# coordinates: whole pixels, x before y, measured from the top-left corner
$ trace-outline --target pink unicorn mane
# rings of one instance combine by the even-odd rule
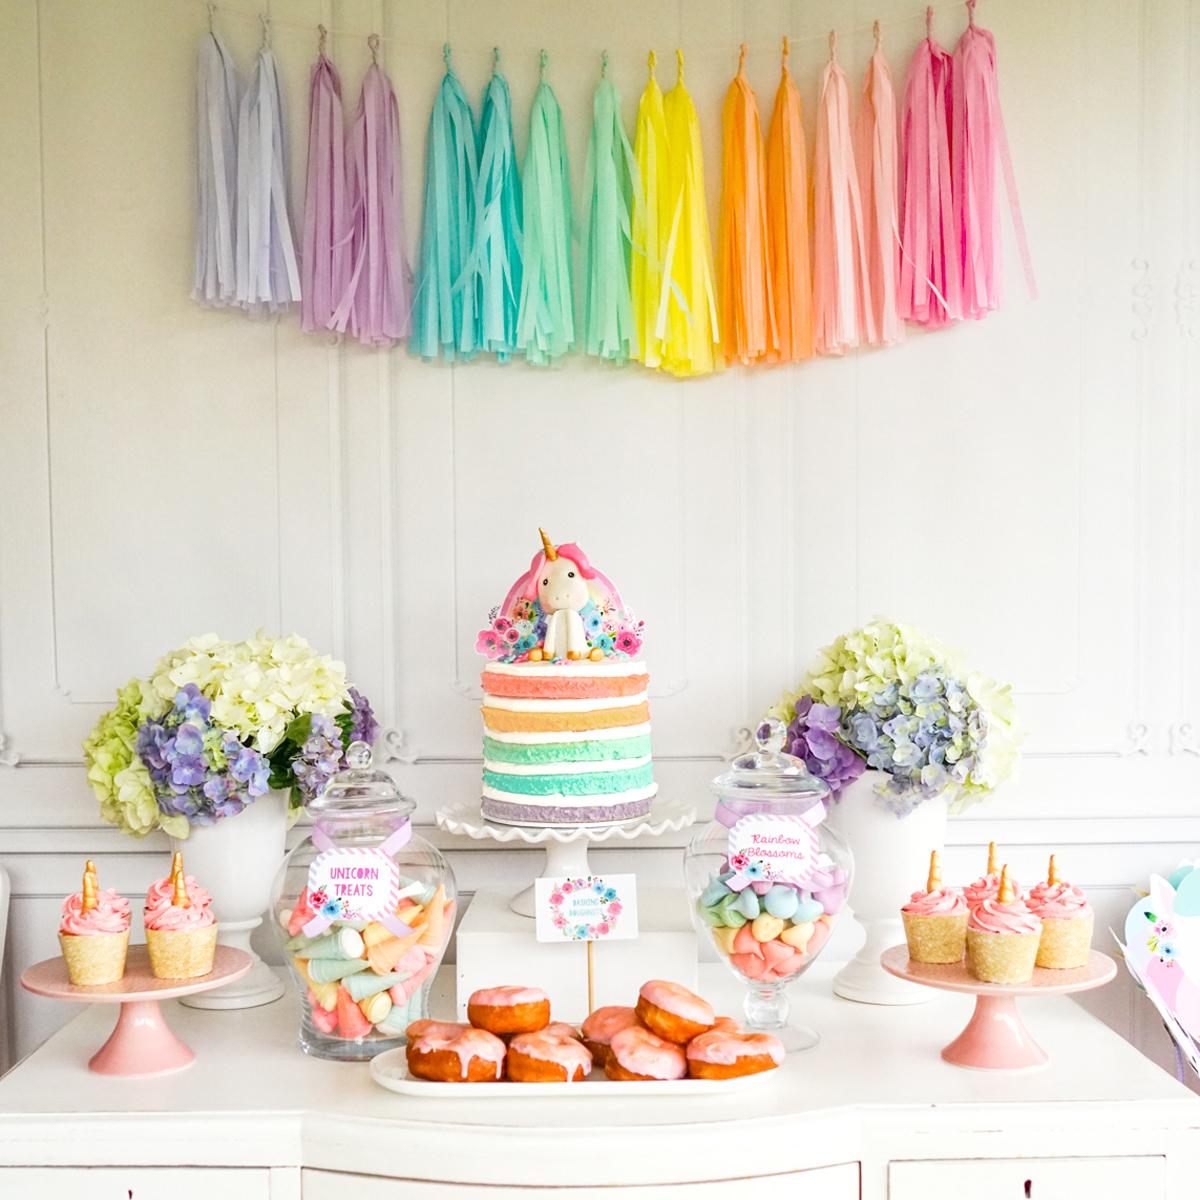
[[[596,578],[598,573],[591,565],[586,555],[576,543],[567,543],[556,547],[558,555],[574,562],[583,578],[589,580]],[[532,560],[530,569],[524,580],[524,590],[522,594],[524,599],[532,601],[537,598],[538,580],[546,563],[545,552],[538,552]]]

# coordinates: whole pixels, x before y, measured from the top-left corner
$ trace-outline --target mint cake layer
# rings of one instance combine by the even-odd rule
[[[650,739],[647,733],[630,736],[582,740],[570,742],[549,742],[538,744],[522,744],[498,740],[490,735],[483,738],[483,750],[485,761],[526,765],[577,763],[626,760],[650,755]]]
[[[525,796],[598,796],[644,788],[653,783],[653,768],[650,761],[639,767],[621,770],[607,770],[537,775],[502,774],[485,768],[483,775],[483,786],[498,792],[519,794]]]

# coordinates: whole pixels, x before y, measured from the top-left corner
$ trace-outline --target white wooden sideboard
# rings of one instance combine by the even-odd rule
[[[1031,1075],[972,1072],[943,1064],[938,1053],[969,1017],[971,998],[939,994],[927,1004],[904,1008],[866,1007],[835,998],[828,983],[836,964],[818,965],[793,988],[796,1014],[823,1034],[819,1047],[793,1056],[761,1086],[724,1097],[419,1100],[382,1091],[365,1067],[306,1058],[296,1045],[297,997],[243,1012],[207,1012],[165,1004],[172,1027],[198,1052],[191,1068],[155,1079],[112,1079],[91,1074],[85,1062],[107,1035],[116,1014],[106,1005],[90,1006],[0,1081],[0,1197],[7,1200],[450,1200],[473,1197],[501,1200],[589,1195],[587,1187],[618,1187],[620,1200],[913,1200],[968,1195],[974,1200],[1163,1200],[1193,1195],[1200,1172],[1200,1100],[1066,997],[1023,1000],[1025,1024],[1051,1055],[1050,1066]],[[701,966],[701,988],[722,1010],[736,1015],[741,994],[722,967]],[[444,971],[435,1011],[450,1016],[452,979]]]

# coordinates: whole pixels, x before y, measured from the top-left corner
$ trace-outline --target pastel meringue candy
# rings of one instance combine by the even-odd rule
[[[781,941],[801,951],[805,950],[814,933],[815,923],[810,921],[791,925],[780,934]]]
[[[760,942],[769,942],[779,937],[784,932],[784,920],[767,913],[762,913],[751,922],[751,929],[753,937]]]
[[[782,884],[774,884],[763,898],[763,906],[770,915],[786,921],[794,916],[800,902],[800,897],[796,889]]]

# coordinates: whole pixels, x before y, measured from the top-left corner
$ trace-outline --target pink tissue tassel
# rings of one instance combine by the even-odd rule
[[[350,206],[352,274],[329,327],[349,332],[367,345],[386,346],[411,331],[411,273],[407,262],[401,204],[400,156],[398,106],[389,79],[375,63],[366,74],[351,138],[353,159],[347,166]]]
[[[346,290],[350,273],[350,250],[345,198],[346,176],[343,119],[339,76],[323,52],[312,69],[310,89],[310,116],[302,267],[302,328],[310,333],[327,329]]]
[[[967,0],[970,24],[961,37],[953,57],[952,138],[954,201],[954,224],[959,238],[963,284],[962,301],[963,315],[978,319],[1000,306],[1003,291],[1000,214],[996,185],[997,158],[1002,164],[1014,228],[1030,295],[1036,299],[1037,293],[999,101],[995,46],[993,34],[975,26],[975,0]]]
[[[918,45],[909,66],[901,122],[904,144],[904,167],[901,236],[903,250],[900,275],[899,310],[901,317],[929,327],[939,327],[961,317],[961,267],[951,192],[950,131],[951,82],[951,57],[931,36],[932,8],[926,9],[928,37]]]
[[[848,81],[835,59],[835,34],[830,34],[830,60],[821,76],[817,114],[813,173],[814,197],[813,319],[816,351],[818,355],[840,355],[870,334],[861,322],[868,286],[863,258],[862,214],[851,129]]]
[[[863,210],[865,259],[868,290],[864,298],[864,318],[870,342],[882,345],[892,345],[903,337],[903,324],[898,315],[897,296],[900,250],[897,206],[898,170],[898,151],[895,96],[890,71],[882,51],[878,21],[875,25],[876,47],[865,74],[856,130],[857,163]]]

